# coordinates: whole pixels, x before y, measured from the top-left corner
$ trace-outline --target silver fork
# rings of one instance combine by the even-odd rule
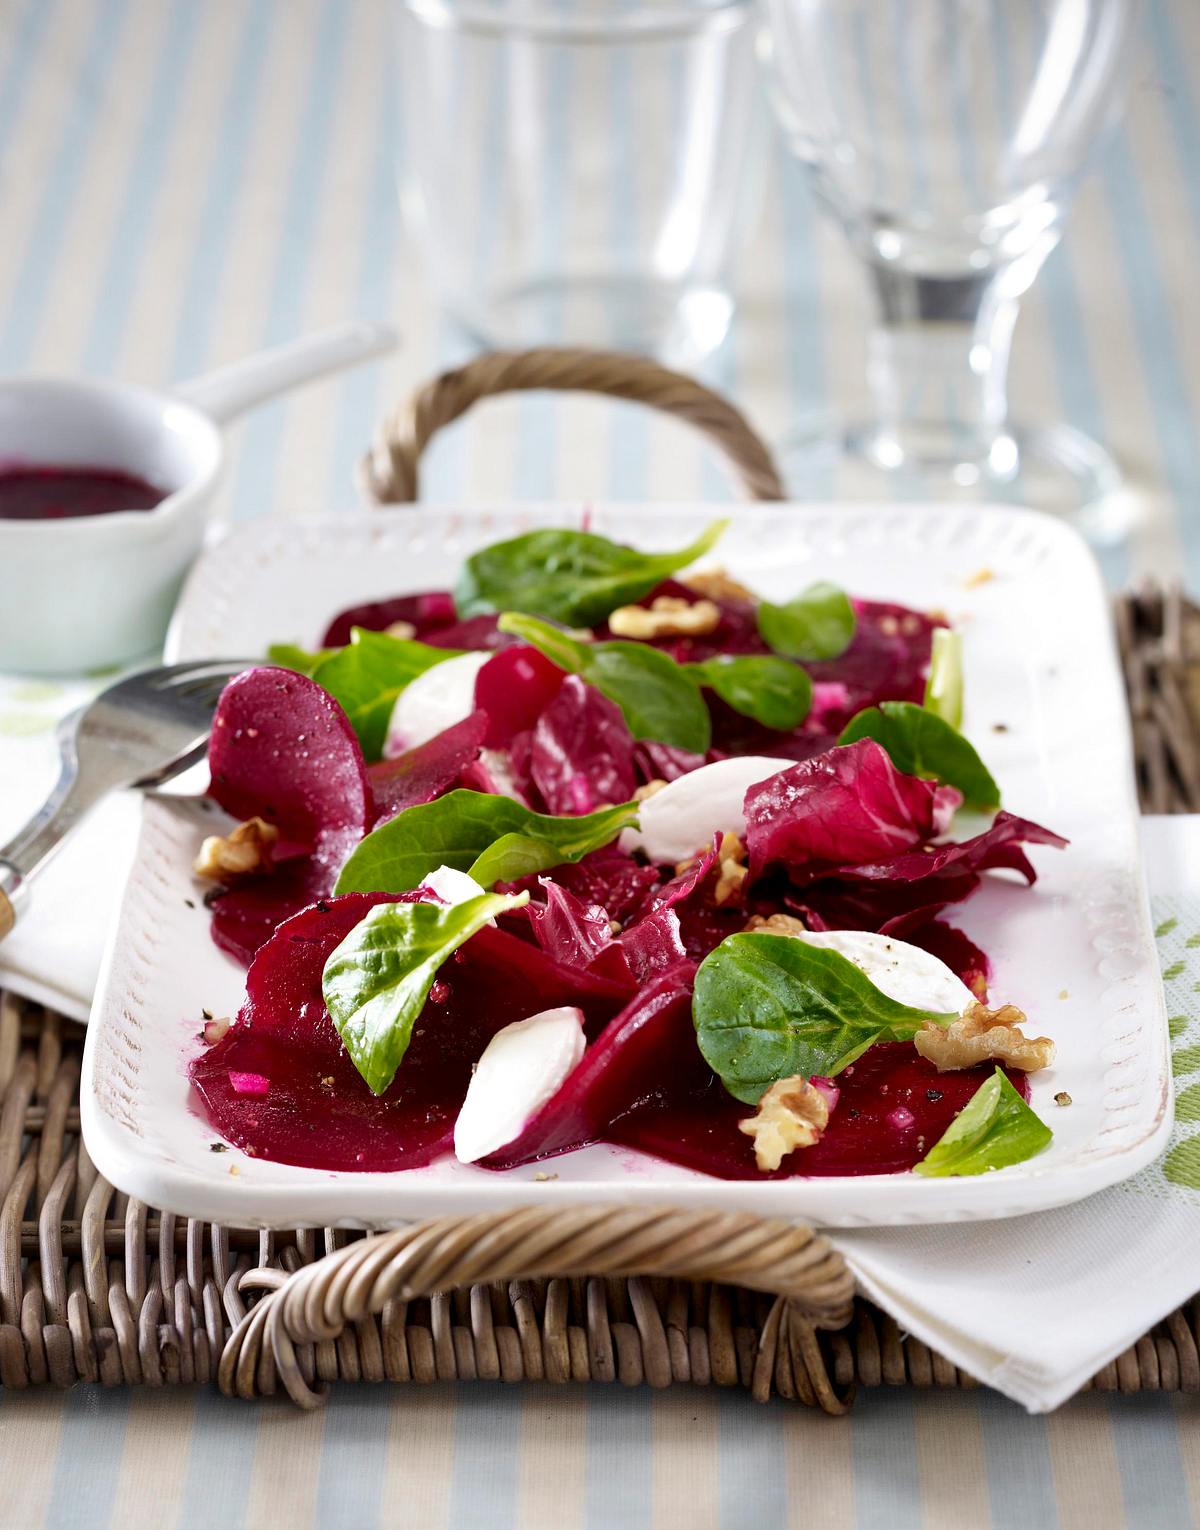
[[[224,684],[254,661],[210,660],[164,666],[130,675],[101,692],[89,703],[61,721],[58,731],[61,761],[59,780],[41,808],[0,852],[0,940],[10,931],[28,895],[28,883],[85,815],[109,792],[130,787],[157,787],[199,760],[206,750],[215,707]]]

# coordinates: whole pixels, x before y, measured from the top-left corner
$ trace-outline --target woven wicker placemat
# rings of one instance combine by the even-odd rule
[[[260,1234],[175,1217],[125,1197],[97,1175],[79,1135],[79,1084],[83,1028],[53,1012],[0,993],[0,1385],[16,1389],[42,1384],[171,1385],[214,1382],[245,1398],[285,1389],[302,1405],[314,1405],[324,1382],[496,1379],[740,1386],[842,1413],[859,1385],[974,1386],[974,1381],[853,1293],[851,1276],[827,1240],[810,1230],[745,1215],[601,1207],[446,1218],[370,1238],[327,1228]],[[724,452],[748,498],[781,498],[781,483],[765,448],[733,406],[692,381],[641,359],[567,350],[488,355],[431,383],[386,421],[362,471],[363,482],[381,503],[415,498],[419,455],[434,432],[486,394],[535,387],[584,388],[639,400],[689,419]],[[1200,811],[1200,610],[1177,592],[1150,588],[1117,601],[1116,616],[1130,698],[1143,806],[1150,812]],[[1199,1297],[1172,1314],[1093,1378],[1100,1390],[1200,1391]]]

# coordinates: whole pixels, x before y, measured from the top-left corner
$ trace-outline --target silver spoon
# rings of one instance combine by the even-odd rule
[[[0,852],[0,940],[11,930],[28,894],[28,883],[85,815],[108,793],[128,787],[157,787],[198,761],[205,753],[217,700],[226,682],[254,661],[210,660],[164,666],[130,675],[101,692],[90,703],[63,719],[58,728],[61,762],[59,779],[42,807]]]

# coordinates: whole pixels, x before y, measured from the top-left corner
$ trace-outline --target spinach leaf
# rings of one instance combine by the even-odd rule
[[[382,755],[389,720],[397,697],[419,674],[459,654],[457,650],[435,647],[415,640],[398,638],[354,627],[350,644],[322,656],[311,671],[311,677],[339,702],[359,738],[367,761],[378,760]]]
[[[789,731],[799,726],[811,710],[812,682],[806,671],[786,659],[764,656],[718,656],[705,661],[686,665],[686,671],[699,683],[710,688],[737,712],[750,717],[767,727],[781,731]]]
[[[1001,1069],[997,1067],[913,1171],[931,1177],[974,1175],[1020,1163],[1043,1151],[1052,1139],[1052,1131],[1036,1116]]]
[[[330,955],[323,970],[322,990],[331,1018],[357,1070],[375,1095],[384,1093],[392,1081],[410,1042],[413,1026],[424,1005],[441,964],[494,916],[528,902],[528,893],[515,896],[489,894],[452,906],[430,903],[389,903],[375,906]]]
[[[700,965],[694,982],[693,1017],[701,1053],[733,1096],[753,1104],[771,1084],[790,1075],[832,1077],[878,1041],[911,1038],[928,1019],[947,1025],[958,1016],[913,1009],[887,997],[844,955],[791,937],[742,932],[724,939]]]
[[[969,741],[939,715],[911,702],[884,702],[877,708],[867,708],[850,720],[838,741],[841,746],[868,737],[878,741],[886,751],[895,767],[904,773],[946,783],[962,791],[965,807],[986,812],[999,807],[1000,793],[997,784]]]
[[[792,659],[818,661],[836,658],[848,647],[855,633],[856,619],[851,602],[843,590],[829,582],[815,582],[791,601],[781,604],[762,601],[758,609],[758,629],[762,638],[773,650]]]
[[[964,690],[961,634],[950,628],[937,628],[933,631],[930,669],[922,704],[926,710],[938,716],[954,729],[961,729],[962,723]]]
[[[485,887],[581,858],[590,851],[609,843],[626,827],[637,825],[637,804],[631,803],[607,807],[587,815],[559,817],[537,814],[509,798],[459,789],[431,802],[403,810],[368,834],[356,847],[342,867],[334,891],[338,894],[357,891],[402,892],[418,887],[429,873],[442,864],[470,873]]]
[[[692,544],[671,553],[646,554],[593,533],[561,529],[540,529],[489,546],[467,559],[454,592],[460,618],[498,610],[514,610],[586,627],[603,622],[614,608],[639,600],[662,580],[682,569],[711,549],[730,523],[725,519],[711,523]]]
[[[580,676],[619,707],[635,738],[649,739],[697,753],[705,753],[711,741],[711,719],[700,692],[685,668],[660,651],[643,643],[620,641],[587,643],[536,617],[510,612],[500,617],[499,629],[512,634],[542,651],[553,663]]]
[[[269,645],[267,655],[269,663],[278,667],[289,669],[310,677],[315,669],[323,660],[339,651],[335,649],[323,649],[311,652],[292,644],[282,643]]]

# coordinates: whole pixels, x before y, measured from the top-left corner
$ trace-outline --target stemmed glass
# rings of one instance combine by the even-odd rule
[[[1137,0],[766,0],[771,29],[763,38],[777,110],[790,145],[805,166],[820,200],[842,226],[865,269],[876,307],[867,361],[875,417],[863,423],[815,425],[788,443],[791,470],[811,483],[814,468],[837,468],[837,493],[864,498],[918,492],[1016,499],[1075,514],[1090,535],[1109,540],[1127,528],[1117,469],[1100,445],[1068,426],[1021,427],[1008,418],[1007,365],[1019,300],[1062,234],[1064,219],[1091,152],[1123,104]]]

